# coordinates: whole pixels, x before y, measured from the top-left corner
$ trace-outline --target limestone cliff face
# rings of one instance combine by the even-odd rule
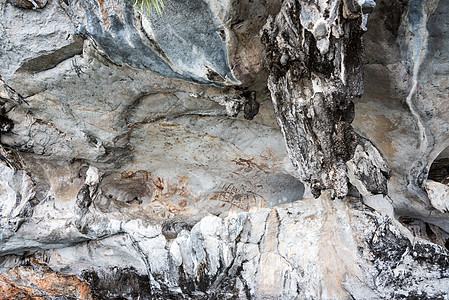
[[[0,0],[0,299],[230,299],[447,299],[449,292],[449,124],[447,35],[449,6],[442,1],[410,0],[255,1],[169,0],[163,16],[145,14],[134,8],[131,1],[115,0],[44,1]]]

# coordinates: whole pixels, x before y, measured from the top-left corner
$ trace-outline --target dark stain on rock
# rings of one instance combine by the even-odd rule
[[[361,1],[361,5],[360,2],[356,0],[343,0],[344,4],[351,14],[358,17],[359,16],[363,14],[371,13],[376,5],[376,3],[372,0]]]
[[[8,0],[9,3],[14,6],[19,8],[26,9],[31,9],[35,10],[37,9],[41,9],[45,7],[47,3],[47,0]]]
[[[306,54],[305,52],[303,57],[307,57],[309,60],[306,64],[311,72],[322,73],[326,78],[330,78],[330,77],[334,72],[335,68],[334,64],[333,59],[328,59],[331,58],[326,55],[321,54],[317,46],[316,41],[312,33],[306,30],[304,34],[304,39],[308,45]],[[335,43],[336,41],[332,37],[330,43]],[[308,51],[308,57],[307,53]]]
[[[217,72],[211,68],[207,66],[205,66],[206,70],[207,70],[207,74],[206,75],[207,79],[216,82],[225,82],[225,79]]]
[[[206,261],[201,261],[197,269],[196,284],[197,288],[202,292],[206,292],[211,282],[209,276],[207,275],[208,271],[208,267]]]
[[[346,79],[346,88],[351,96],[362,96],[364,92],[364,86],[362,64],[363,48],[362,39],[363,31],[360,26],[360,19],[348,21],[345,25],[346,29],[346,33],[343,39],[344,49],[344,63]]]
[[[14,127],[14,122],[8,118],[8,117],[4,115],[0,115],[0,132],[2,133],[6,133],[11,131]]]
[[[90,206],[92,202],[92,200],[90,196],[89,185],[85,184],[83,184],[77,195],[76,202],[77,207],[81,210],[83,214],[85,214]]]
[[[244,106],[244,115],[245,119],[250,120],[251,120],[258,114],[260,105],[256,99],[256,92],[252,91],[248,91],[243,93],[243,97],[244,96],[246,100]]]
[[[381,16],[380,21],[384,24],[380,25],[386,28],[392,35],[395,40],[398,35],[399,28],[401,23],[401,19],[406,9],[408,4],[408,0],[398,0],[394,1],[390,0],[376,0],[376,8],[374,14]],[[380,26],[377,23],[376,26]]]
[[[18,70],[17,72],[28,72],[33,74],[45,71],[51,69],[55,67],[60,63],[64,61],[72,58],[77,55],[81,55],[83,51],[84,37],[79,35],[74,38],[73,42],[53,52],[46,55],[42,55],[25,62]]]
[[[195,290],[195,284],[193,280],[191,280],[189,276],[185,274],[184,269],[182,264],[181,264],[178,269],[179,277],[179,286],[181,289],[183,293],[190,296]]]
[[[152,299],[150,283],[148,276],[139,274],[134,268],[128,268],[120,269],[115,267],[109,269],[100,271],[90,270],[86,270],[82,273],[82,277],[89,285],[95,299],[102,300],[134,299],[148,300]]]
[[[168,239],[175,239],[182,230],[185,230],[190,231],[193,226],[190,225],[184,222],[175,219],[171,219],[164,222],[163,221],[162,228],[162,234]]]
[[[386,221],[378,225],[369,246],[372,252],[372,259],[374,268],[377,269],[376,284],[377,288],[388,288],[395,287],[390,298],[399,299],[445,299],[442,293],[437,293],[429,296],[425,291],[417,290],[412,288],[417,282],[426,280],[427,275],[414,272],[414,266],[419,265],[433,273],[438,270],[440,274],[437,278],[448,278],[449,274],[447,270],[449,266],[449,253],[446,249],[434,244],[418,241],[413,244],[405,237],[399,234],[390,221]],[[412,218],[401,217],[401,223],[407,223],[415,222]],[[401,272],[395,272],[396,268],[401,264]],[[401,291],[401,287],[407,287],[407,292]]]
[[[443,159],[438,159],[433,162],[428,173],[428,179],[443,183],[444,184],[449,184],[449,158],[441,158]]]
[[[271,91],[277,119],[282,129],[292,161],[300,170],[301,179],[312,183],[312,194],[317,198],[323,189],[333,189],[336,197],[343,198],[348,192],[347,168],[345,163],[353,157],[360,140],[350,124],[354,118],[354,108],[353,99],[362,95],[364,91],[362,64],[363,45],[362,40],[363,31],[360,26],[362,22],[361,17],[349,19],[339,18],[341,34],[337,37],[332,34],[329,38],[329,48],[320,50],[315,36],[310,32],[315,26],[312,22],[304,29],[301,24],[302,1],[286,1],[281,13],[274,19],[269,19],[262,33],[261,40],[266,49],[265,64],[270,73],[268,85]],[[386,177],[378,176],[383,182],[379,183],[364,177],[369,190],[374,193],[386,192]],[[371,161],[370,165],[377,171],[380,167]],[[319,85],[321,90],[315,90],[314,85]]]

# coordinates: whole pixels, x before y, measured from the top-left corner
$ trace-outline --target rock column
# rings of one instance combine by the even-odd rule
[[[333,197],[343,197],[348,194],[349,178],[361,193],[387,194],[388,169],[380,155],[373,145],[356,134],[351,126],[354,116],[353,98],[361,96],[364,92],[362,66],[362,40],[367,14],[376,6],[372,1],[365,1],[362,6],[355,1],[303,1],[285,0],[277,17],[268,20],[262,32],[262,42],[266,48],[266,64],[270,73],[268,83],[276,113],[277,120],[283,132],[291,159],[297,168],[302,180],[310,183],[313,196],[318,197],[323,189],[333,189]]]

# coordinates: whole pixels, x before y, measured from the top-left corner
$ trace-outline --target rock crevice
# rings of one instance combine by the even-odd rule
[[[163,16],[148,15],[124,0],[34,1],[0,0],[0,298],[82,299],[445,299],[449,293],[448,252],[449,245],[448,122],[448,6],[440,0],[335,0],[326,1],[168,0]]]

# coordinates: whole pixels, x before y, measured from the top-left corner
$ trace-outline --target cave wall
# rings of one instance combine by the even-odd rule
[[[162,15],[141,13],[130,1],[114,0],[46,1],[0,0],[0,298],[81,299],[445,299],[448,294],[449,189],[446,178],[449,138],[449,107],[447,103],[447,5],[442,1],[406,0],[384,1],[258,1],[170,0]]]

